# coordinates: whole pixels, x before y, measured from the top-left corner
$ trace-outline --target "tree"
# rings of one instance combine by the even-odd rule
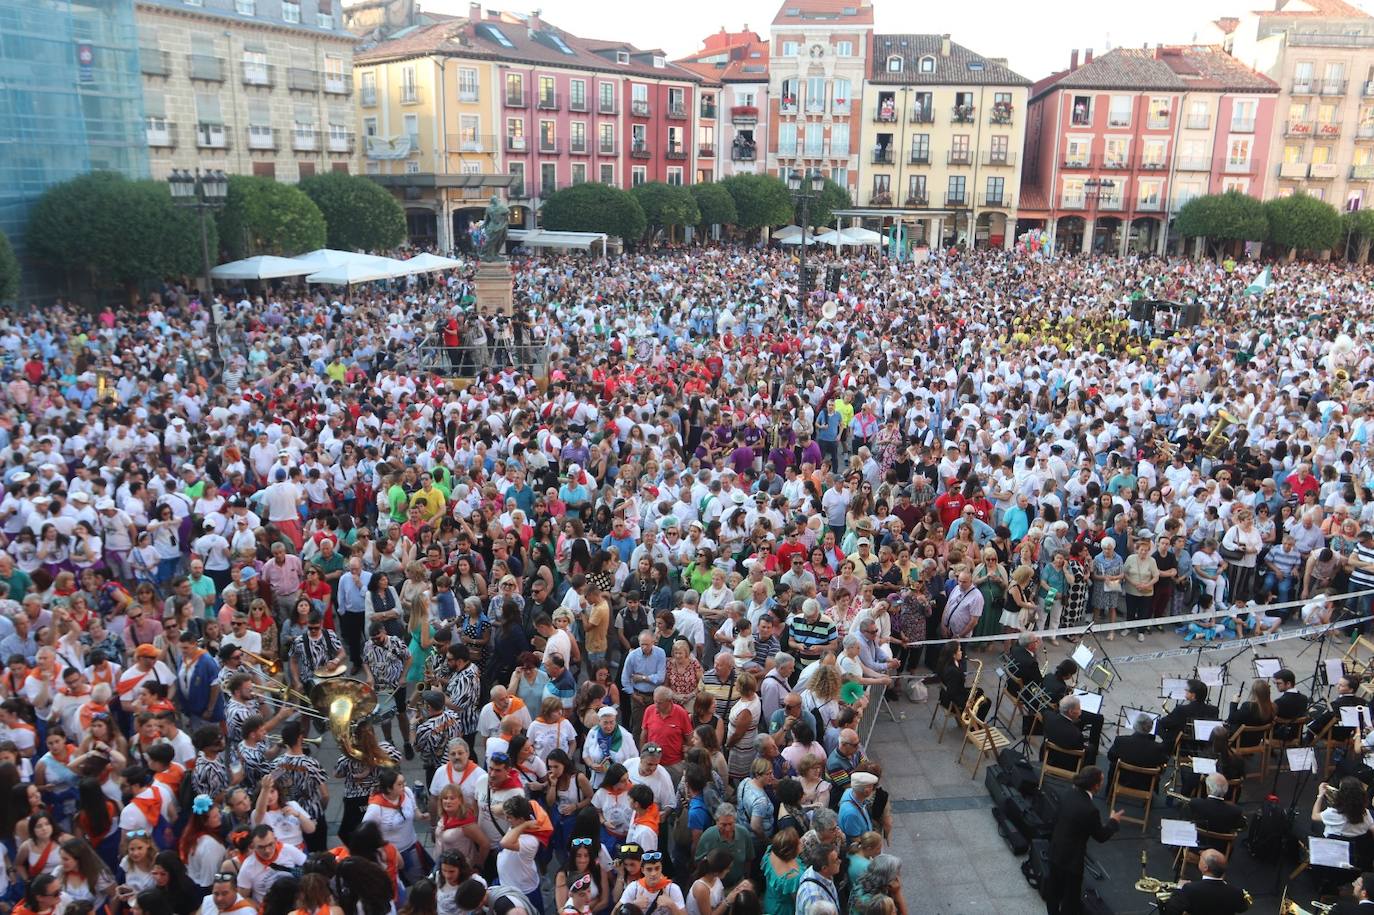
[[[1183,237],[1208,239],[1218,251],[1225,243],[1236,241],[1261,241],[1267,236],[1268,224],[1264,206],[1259,200],[1234,190],[1222,194],[1195,197],[1180,209],[1177,219],[1177,226]]]
[[[1269,228],[1269,240],[1281,248],[1293,251],[1316,253],[1334,248],[1342,238],[1342,221],[1336,209],[1326,202],[1305,194],[1295,194],[1288,197],[1277,198],[1266,202],[1264,206]]]
[[[1362,264],[1368,260],[1371,244],[1374,240],[1374,210],[1366,209],[1359,209],[1344,213],[1343,219],[1343,228],[1348,237],[1358,238],[1357,261]]]
[[[639,202],[628,192],[608,185],[594,182],[584,182],[563,188],[546,199],[541,210],[541,223],[552,231],[595,232],[617,237],[632,243],[644,235],[647,223]]]
[[[20,276],[20,266],[11,244],[6,234],[0,230],[0,304],[11,302],[15,300],[19,292]]]
[[[817,200],[811,203],[808,213],[808,220],[810,228],[819,228],[833,225],[834,220],[833,211],[848,208],[852,202],[847,190],[829,178],[825,178],[823,188]]]
[[[160,181],[131,181],[113,172],[94,172],[54,186],[39,198],[30,215],[27,240],[36,258],[61,269],[85,271],[90,282],[97,286],[119,284],[128,287],[145,281],[175,275],[199,275],[202,271],[201,235],[196,212],[174,206],[168,186]],[[216,248],[217,241],[213,220],[208,231],[212,253]]]
[[[699,225],[733,225],[738,217],[733,198],[728,191],[718,182],[692,184],[689,189],[699,211]]]
[[[659,228],[668,230],[670,237],[675,227],[699,224],[700,216],[695,199],[685,187],[660,182],[649,182],[633,187],[630,192],[640,205],[653,235],[657,235]]]
[[[316,204],[323,216],[327,227],[326,244],[331,248],[342,250],[385,251],[397,247],[405,241],[407,232],[404,210],[398,201],[380,185],[364,176],[332,171],[304,178],[297,187]]]
[[[230,176],[226,204],[218,216],[219,234],[231,259],[257,255],[273,255],[288,256],[324,247],[327,235],[325,220],[320,208],[298,187],[279,183],[270,178],[254,176]]]
[[[783,182],[775,176],[767,175],[742,174],[727,177],[721,183],[733,198],[737,214],[736,227],[752,235],[762,228],[785,224],[793,218],[793,205],[791,195]]]

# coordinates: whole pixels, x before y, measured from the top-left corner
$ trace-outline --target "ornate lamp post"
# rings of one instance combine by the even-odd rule
[[[824,189],[824,179],[818,172],[803,179],[802,175],[794,171],[788,178],[787,185],[794,199],[801,209],[801,220],[802,236],[801,240],[799,289],[802,301],[806,301],[813,289],[813,279],[809,273],[806,265],[807,251],[807,234],[809,230],[809,210],[812,202],[818,200]]]
[[[205,294],[211,320],[210,325],[213,349],[217,357],[222,359],[219,336],[220,306],[214,301],[211,272],[211,258],[208,240],[207,218],[209,214],[223,207],[227,199],[228,176],[221,170],[194,171],[174,169],[167,178],[174,204],[195,210],[199,216],[201,233]]]

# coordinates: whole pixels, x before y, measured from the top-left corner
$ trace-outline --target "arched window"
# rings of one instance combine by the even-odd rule
[[[900,55],[891,55],[887,58],[886,65],[887,72],[901,72],[902,68],[902,59]]]
[[[935,68],[935,58],[931,56],[925,56],[920,59],[919,64],[919,68],[920,72],[927,73],[934,72]]]

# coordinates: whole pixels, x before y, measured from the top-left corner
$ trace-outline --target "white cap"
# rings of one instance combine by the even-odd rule
[[[90,498],[86,492],[82,491],[79,491],[71,494],[70,500],[74,502],[89,502]]]
[[[102,511],[116,508],[116,506],[112,499],[102,498],[95,503],[95,508]]]
[[[872,773],[859,771],[852,774],[850,778],[851,784],[856,787],[871,787],[876,785],[879,781],[878,777]]]

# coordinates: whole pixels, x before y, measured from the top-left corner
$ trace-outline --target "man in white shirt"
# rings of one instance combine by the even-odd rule
[[[252,830],[251,853],[245,860],[239,871],[237,883],[239,891],[248,898],[261,905],[270,887],[284,876],[292,876],[292,870],[304,866],[306,855],[298,848],[280,843],[271,827],[261,823]]]
[[[258,911],[252,902],[242,897],[238,890],[235,876],[227,872],[215,874],[211,893],[204,898],[199,910],[199,915],[231,915],[231,913],[241,913],[246,914]]]
[[[631,783],[644,785],[653,791],[655,802],[663,812],[676,807],[676,794],[671,777],[666,768],[660,764],[662,749],[657,744],[650,742],[641,748],[639,757],[626,760],[624,764]]]

